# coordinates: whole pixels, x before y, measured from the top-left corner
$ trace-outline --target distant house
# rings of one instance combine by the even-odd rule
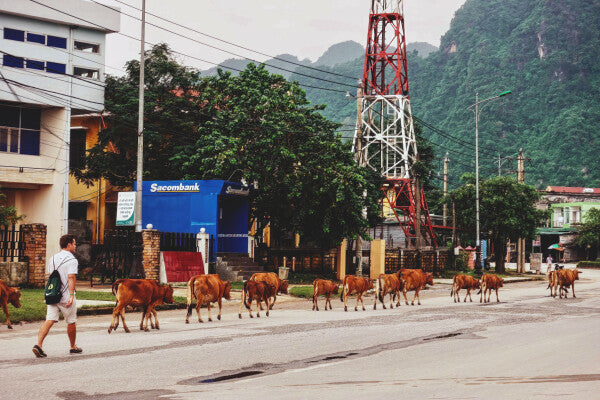
[[[600,208],[600,188],[549,186],[542,193],[542,198],[536,205],[537,209],[550,210],[550,217],[545,226],[538,228],[538,236],[533,243],[533,252],[542,252],[544,261],[549,254],[557,260],[569,262],[582,259],[585,255],[582,250],[573,245],[578,236],[580,226],[585,220],[586,213],[593,208]],[[559,244],[566,250],[558,253],[554,250],[549,250],[548,247],[553,244]]]
[[[47,226],[47,257],[57,250],[59,237],[68,231],[69,192],[71,145],[78,141],[78,132],[71,132],[71,118],[75,115],[103,112],[104,106],[104,67],[106,51],[106,35],[120,29],[120,14],[118,10],[84,0],[42,0],[38,2],[7,0],[0,0],[0,139],[0,190],[6,194],[8,204],[16,207],[19,214],[27,216],[23,223],[41,223]]]

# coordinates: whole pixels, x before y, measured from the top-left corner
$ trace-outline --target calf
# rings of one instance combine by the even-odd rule
[[[356,312],[358,309],[358,304],[360,300],[363,310],[366,310],[362,299],[362,295],[368,290],[374,288],[373,282],[367,278],[358,277],[351,275],[346,275],[343,280],[342,291],[340,295],[340,300],[344,302],[344,311],[347,311],[347,305],[348,297],[352,294],[356,293],[358,295],[355,310]]]
[[[277,297],[277,293],[288,294],[288,282],[280,279],[275,273],[271,272],[266,273],[256,273],[251,276],[250,280],[255,281],[260,281],[276,287],[275,293],[271,296],[273,300],[270,304],[271,310],[275,303]],[[261,311],[263,306],[259,303]]]
[[[403,281],[403,296],[404,296],[406,305],[408,305],[408,302],[406,294],[408,291],[412,291],[416,292],[410,305],[414,305],[415,298],[421,306],[419,292],[426,287],[426,284],[433,285],[433,277],[431,273],[427,273],[419,269],[402,269],[398,271],[399,278]]]
[[[475,289],[479,289],[481,285],[479,280],[471,276],[467,275],[458,274],[453,277],[453,285],[451,290],[451,294],[454,298],[454,303],[459,302],[460,304],[459,292],[462,288],[467,290],[464,300],[466,303],[467,295],[472,303],[471,290]]]
[[[550,296],[555,297],[556,297],[558,289],[561,293],[561,296],[564,291],[565,295],[565,297],[568,292],[568,291],[567,287],[561,285],[559,289],[558,280],[558,273],[560,269],[561,268],[557,268],[554,270],[549,271],[547,276],[548,278],[548,285],[547,289],[550,289]]]
[[[496,294],[497,302],[499,302],[498,293],[499,288],[503,286],[503,279],[495,275],[491,274],[483,274],[481,278],[480,285],[480,289],[478,293],[481,293],[480,300],[480,304],[482,302],[490,302],[490,299],[492,290],[495,290]],[[485,295],[487,290],[488,296],[486,301]]]
[[[142,307],[143,311],[140,326],[140,330],[148,331],[148,320],[152,314],[156,322],[156,329],[159,329],[158,319],[154,307],[164,302],[173,303],[173,290],[172,286],[160,285],[153,280],[141,279],[119,279],[112,284],[112,292],[116,296],[117,302],[112,314],[113,318],[110,326],[108,329],[108,333],[117,328],[119,323],[119,315],[122,320],[124,329],[128,334],[130,331],[125,322],[125,307],[129,305],[133,307]]]
[[[393,308],[393,300],[397,298],[396,307],[400,307],[400,291],[403,290],[403,281],[399,277],[398,272],[393,274],[380,274],[377,281],[377,294],[373,309],[376,309],[377,301],[377,297],[381,303],[384,309],[386,309],[384,298],[387,293],[390,297],[390,308]]]
[[[318,295],[325,295],[326,298],[325,303],[325,310],[327,310],[327,305],[329,302],[329,309],[332,309],[331,301],[330,297],[332,294],[337,295],[339,290],[339,285],[334,283],[331,280],[315,279],[313,283],[313,306],[312,310],[319,311],[318,304]]]
[[[575,280],[579,280],[579,275],[581,272],[576,268],[572,270],[566,269],[554,271],[556,272],[555,287],[555,295],[556,293],[556,287],[560,285],[561,289],[559,295],[562,300],[562,288],[565,287],[565,298],[567,298],[567,287],[571,286],[573,298],[577,298],[576,297],[574,289]]]
[[[217,318],[221,320],[222,302],[222,298],[229,300],[231,299],[230,293],[231,285],[229,281],[222,281],[217,273],[208,275],[197,275],[190,278],[187,285],[187,313],[185,322],[189,324],[189,317],[191,316],[193,307],[192,303],[196,300],[196,309],[199,323],[203,322],[200,311],[202,305],[206,303],[208,314],[208,321],[212,321],[211,314],[211,303],[218,302],[219,312]]]
[[[0,278],[0,304],[6,316],[6,321],[8,329],[12,329],[12,325],[10,321],[10,318],[7,306],[8,303],[12,304],[16,309],[21,307],[20,299],[21,293],[19,288],[15,287],[8,287]]]
[[[252,301],[255,300],[257,304],[257,317],[260,317],[260,305],[261,301],[265,302],[267,307],[266,316],[269,317],[270,303],[270,298],[276,294],[277,290],[276,286],[260,281],[254,281],[250,280],[243,283],[242,294],[239,312],[239,318],[242,319],[242,305],[244,305],[249,311],[250,318],[253,318],[251,307],[252,305]]]

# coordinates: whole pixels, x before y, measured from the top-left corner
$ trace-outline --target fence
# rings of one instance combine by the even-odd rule
[[[402,268],[420,268],[428,272],[439,273],[448,268],[450,260],[450,253],[446,250],[427,250],[421,251],[400,249],[402,250],[386,251],[385,264],[386,273],[392,273],[397,271]]]
[[[336,268],[337,255],[335,250],[326,250],[315,248],[266,248],[267,265],[271,266],[275,270],[279,267],[283,266],[285,257],[286,268],[287,267],[296,272],[308,272],[328,274],[333,272]]]
[[[141,232],[135,232],[130,230],[118,229],[104,232],[104,244],[96,245],[92,246],[93,271],[90,275],[90,285],[93,285],[93,279],[94,275],[100,275],[101,284],[108,280],[113,281],[119,278],[137,278],[144,277],[144,273],[142,265],[143,243]]]
[[[22,232],[13,225],[12,226],[2,225],[0,228],[0,260],[5,261],[24,261],[26,247]]]
[[[161,232],[160,251],[180,251],[197,252],[197,244],[196,234],[191,233],[171,232]]]

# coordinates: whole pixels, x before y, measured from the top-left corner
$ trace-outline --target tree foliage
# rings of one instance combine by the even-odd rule
[[[16,223],[24,218],[24,215],[19,215],[16,208],[13,206],[8,206],[5,204],[6,200],[6,195],[0,192],[0,226],[7,225],[11,225]]]
[[[532,239],[535,235],[535,229],[547,216],[547,212],[535,208],[534,204],[540,198],[540,194],[531,186],[518,183],[513,177],[494,177],[489,179],[480,181],[480,229],[482,238],[488,237],[493,246],[497,271],[504,271],[504,256],[506,252],[506,245],[508,241],[515,241],[519,238]],[[457,228],[461,231],[464,238],[472,241],[475,237],[476,218],[475,203],[475,179],[472,174],[468,174],[463,177],[465,184],[450,193],[446,200],[450,207],[453,202],[455,206]]]
[[[193,70],[178,64],[165,44],[150,50],[146,64],[146,84],[144,128],[144,180],[214,179],[245,179],[249,182],[258,182],[259,188],[252,198],[251,213],[263,226],[269,221],[276,230],[299,233],[304,240],[327,246],[338,244],[344,237],[354,237],[378,221],[379,177],[369,171],[357,167],[348,144],[344,144],[335,132],[339,125],[328,120],[319,113],[324,107],[310,105],[303,90],[281,76],[269,73],[264,67],[251,64],[236,77],[221,71],[215,76],[202,78]],[[127,76],[109,79],[107,85],[107,109],[110,113],[110,127],[102,132],[97,145],[88,152],[84,168],[72,171],[78,179],[89,182],[101,176],[118,186],[131,186],[136,173],[137,136],[136,131],[139,66],[134,60],[127,64]]]
[[[577,239],[577,244],[587,249],[589,258],[590,253],[590,249],[595,249],[597,250],[600,245],[600,209],[592,208],[586,212],[585,218],[581,227],[579,230],[580,235]]]

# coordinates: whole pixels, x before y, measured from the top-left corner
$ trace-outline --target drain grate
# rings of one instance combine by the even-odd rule
[[[245,372],[241,372],[234,374],[226,375],[214,378],[205,379],[200,381],[199,383],[213,383],[228,380],[242,378],[249,376],[258,375],[263,373],[263,371],[243,371]]]

